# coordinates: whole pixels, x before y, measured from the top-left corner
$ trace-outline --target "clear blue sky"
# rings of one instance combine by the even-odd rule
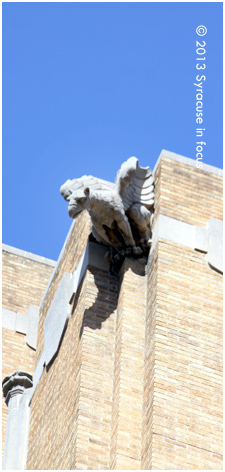
[[[203,84],[205,141],[203,162],[222,168],[222,2],[198,3],[27,3],[5,3],[3,7],[3,243],[56,260],[59,254],[72,221],[67,214],[67,204],[60,195],[59,188],[67,180],[87,174],[113,181],[122,162],[132,156],[138,157],[141,165],[153,168],[162,148],[195,159],[196,149],[196,88],[194,84],[197,74],[205,74],[206,80]],[[196,55],[196,40],[201,43],[205,41],[206,56]],[[196,71],[196,57],[205,57],[205,71]],[[196,27],[203,24],[208,30],[205,36],[197,36]]]

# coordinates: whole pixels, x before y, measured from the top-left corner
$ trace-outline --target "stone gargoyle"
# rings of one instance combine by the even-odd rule
[[[89,213],[92,223],[92,233],[94,237],[98,242],[113,248],[113,254],[119,253],[123,255],[132,255],[138,257],[151,245],[151,227],[153,215],[154,201],[154,180],[150,167],[140,168],[137,157],[132,157],[123,163],[117,174],[114,184],[86,175],[80,178],[66,181],[60,188],[60,192],[64,198],[69,203],[68,210],[70,218],[76,218],[85,208]]]

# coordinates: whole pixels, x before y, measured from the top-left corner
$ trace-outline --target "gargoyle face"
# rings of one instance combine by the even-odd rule
[[[68,211],[70,217],[74,219],[75,218],[89,205],[87,205],[89,198],[89,188],[72,191],[71,187],[70,186],[70,180],[68,180],[60,189],[60,193],[61,193],[65,200],[69,202]]]
[[[82,191],[76,191],[71,194],[68,198],[69,203],[68,210],[69,216],[72,218],[76,218],[85,208],[85,203],[87,199],[87,198],[84,193],[84,191],[80,190]]]

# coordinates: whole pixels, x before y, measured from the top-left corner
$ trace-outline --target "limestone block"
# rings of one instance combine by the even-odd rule
[[[159,238],[184,246],[198,250],[207,254],[207,261],[210,267],[219,271],[219,272],[223,273],[223,223],[220,219],[210,218],[205,228],[189,224],[164,215],[160,214],[154,224],[150,256],[153,254],[154,248]]]
[[[27,315],[23,313],[14,312],[14,311],[3,308],[2,311],[2,324],[3,328],[18,332],[24,334],[26,334],[27,330]]]
[[[107,251],[107,249],[104,245],[100,245],[93,242],[89,242],[88,247],[89,245],[89,260],[88,264],[97,268],[99,268],[108,271],[109,269],[109,262],[105,259],[105,255]]]
[[[38,329],[39,313],[39,308],[31,305],[28,309],[27,316],[27,326],[26,343],[27,345],[36,350],[37,338]]]
[[[16,323],[16,312],[3,308],[2,309],[2,327],[10,330],[15,331]]]
[[[73,296],[76,292],[79,285],[84,275],[88,265],[89,255],[89,244],[87,244],[86,248],[80,260],[76,269],[71,276],[70,283],[70,293],[69,298],[71,304],[73,297]]]
[[[45,360],[45,355],[44,350],[39,360],[35,370],[34,372],[33,379],[33,392],[34,392],[40,378],[42,374],[44,368]]]
[[[193,245],[194,249],[204,252],[208,253],[208,245],[207,230],[204,228],[200,228],[202,227],[195,226],[194,229],[194,243]]]
[[[193,243],[192,244],[193,236],[193,228],[190,224],[168,217],[164,215],[160,214],[157,219],[157,220],[153,229],[153,239],[152,243],[151,252],[152,253],[155,246],[159,238],[174,242],[181,245],[186,246],[191,248]]]
[[[56,353],[57,352],[62,334],[69,316],[68,307],[69,300],[70,280],[70,274],[64,273],[54,298],[48,312],[44,322],[44,353],[46,366],[48,365]]]
[[[107,251],[106,247],[102,245],[94,243],[89,241],[76,269],[71,276],[70,285],[70,304],[72,301],[73,297],[77,290],[82,280],[88,266],[88,265],[105,270],[109,271],[109,263],[104,257]]]
[[[210,218],[207,224],[208,236],[208,251],[207,260],[209,265],[213,268],[217,270],[222,273],[223,271],[223,221],[215,218]]]
[[[27,332],[27,315],[22,313],[17,313],[16,316],[16,324],[15,331],[24,334],[28,333]]]

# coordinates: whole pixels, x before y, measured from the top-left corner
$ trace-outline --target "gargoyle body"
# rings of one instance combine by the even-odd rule
[[[137,158],[132,157],[122,164],[121,168],[117,174],[116,180],[114,185],[90,176],[84,176],[80,178],[68,181],[61,187],[60,192],[69,204],[68,210],[70,217],[76,218],[79,213],[85,209],[88,211],[92,222],[92,232],[95,239],[99,242],[112,247],[117,251],[131,249],[133,254],[140,255],[142,252],[143,245],[150,245],[151,239],[151,221],[153,212],[154,198],[154,191],[153,177],[149,167],[145,168],[139,167]]]

